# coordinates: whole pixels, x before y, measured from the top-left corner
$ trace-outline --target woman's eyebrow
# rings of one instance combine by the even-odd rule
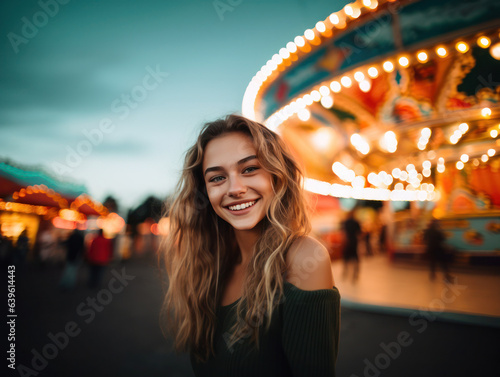
[[[238,165],[244,164],[244,163],[253,159],[257,159],[257,156],[255,155],[250,155],[238,161],[237,164]],[[224,169],[220,166],[213,166],[215,167],[210,167],[206,169],[204,175],[211,171],[220,171]]]

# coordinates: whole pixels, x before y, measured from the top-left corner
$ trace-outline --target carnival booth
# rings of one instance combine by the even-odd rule
[[[76,228],[87,231],[102,228],[112,236],[122,228],[116,230],[117,214],[109,212],[107,208],[87,195],[85,186],[56,179],[38,167],[29,167],[16,165],[9,161],[0,161],[0,229],[3,241],[16,246],[18,238],[23,232],[28,237],[30,250],[27,258],[34,257],[33,253],[35,244],[46,251],[42,252],[44,258],[58,260],[64,259],[64,251],[59,241],[64,240],[72,230]],[[123,228],[123,219],[119,218],[118,221]]]
[[[305,185],[312,195],[340,198],[341,204],[353,199],[383,201],[383,221],[387,223],[393,251],[402,252],[421,248],[421,231],[431,217],[440,219],[449,244],[465,257],[500,255],[500,75],[500,2],[493,0],[472,1],[468,0],[406,0],[394,1],[358,0],[331,14],[281,48],[255,75],[248,86],[243,99],[243,114],[265,123],[267,127],[280,133],[302,164],[307,176]]]

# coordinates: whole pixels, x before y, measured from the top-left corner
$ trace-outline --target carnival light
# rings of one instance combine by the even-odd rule
[[[486,48],[490,46],[491,42],[490,38],[489,38],[485,36],[481,36],[483,37],[479,37],[477,41],[478,46],[480,46],[482,48]]]
[[[462,123],[459,125],[459,129],[462,134],[466,133],[468,131],[469,127],[467,123]]]
[[[462,161],[458,161],[456,164],[456,168],[459,170],[462,170],[464,167],[464,163]]]
[[[359,85],[360,90],[366,93],[370,91],[371,89],[371,82],[367,80],[364,80],[360,82]]]
[[[468,44],[462,41],[456,43],[455,47],[458,52],[464,53],[468,51],[469,49],[469,48]]]
[[[486,118],[489,118],[491,116],[492,112],[490,108],[486,107],[481,110],[481,115]]]
[[[315,37],[314,31],[310,29],[307,29],[304,33],[305,38],[309,40],[313,40]]]
[[[353,13],[353,9],[351,5],[349,4],[344,7],[344,13],[349,16],[352,16],[354,12]]]
[[[392,171],[392,176],[397,179],[401,178],[400,177],[401,171],[399,168],[394,168]]]
[[[341,90],[341,84],[337,81],[332,81],[330,84],[330,86],[331,90],[335,93],[339,93]]]
[[[487,152],[488,156],[490,157],[494,156],[496,152],[495,149],[489,149]]]
[[[446,48],[442,46],[440,46],[436,48],[436,52],[438,56],[442,58],[446,57],[448,53],[447,52]]]
[[[490,131],[490,135],[492,138],[496,138],[498,135],[498,130],[494,129]]]
[[[324,96],[321,98],[321,102],[322,106],[328,109],[332,107],[334,102],[333,99],[333,97],[328,95],[329,96]]]
[[[491,56],[495,59],[498,60],[500,60],[500,42],[497,43],[491,46],[489,51]]]
[[[394,70],[394,66],[392,62],[388,61],[385,61],[383,64],[383,68],[385,72],[389,73],[393,71]]]
[[[324,23],[325,22],[320,21],[318,22],[317,22],[315,26],[316,30],[317,30],[321,33],[325,32],[326,31],[326,27]]]
[[[409,59],[405,56],[403,56],[398,59],[398,61],[399,65],[403,67],[407,67],[409,64]]]
[[[483,162],[487,162],[489,158],[488,155],[484,154],[481,156],[481,161]]]
[[[297,36],[296,38],[295,36],[294,43],[299,47],[303,47],[305,45],[305,41],[303,37],[301,36]]]
[[[394,153],[397,149],[398,142],[397,141],[396,134],[392,131],[386,131],[379,141],[379,144],[381,148],[391,153]]]
[[[352,80],[347,76],[343,76],[340,81],[343,86],[347,88],[351,87],[352,83]]]
[[[358,71],[354,73],[354,78],[357,82],[361,82],[365,79],[365,75],[360,71]]]
[[[319,102],[321,98],[321,95],[319,91],[318,90],[314,90],[311,92],[311,96],[314,102]]]
[[[335,25],[339,24],[340,20],[337,14],[336,13],[332,13],[329,17],[330,22],[334,25]]]
[[[468,162],[469,158],[470,157],[466,154],[462,154],[460,158],[460,160],[464,163]]]
[[[279,51],[279,53],[283,60],[284,59],[288,59],[290,56],[290,52],[285,48],[281,48]]]
[[[371,78],[375,78],[378,77],[378,71],[376,67],[370,67],[367,72],[368,74]]]
[[[421,51],[417,53],[417,58],[419,62],[423,63],[427,62],[428,58],[428,56],[426,52],[425,51]]]
[[[330,90],[328,86],[324,85],[320,87],[319,91],[322,96],[328,96],[330,94]]]
[[[341,179],[347,182],[352,182],[356,176],[354,171],[348,168],[344,165],[341,163],[337,161],[332,166],[332,171]]]
[[[311,115],[309,110],[305,109],[302,109],[298,111],[298,118],[302,121],[308,121],[310,119],[310,115]]]
[[[369,153],[370,149],[370,147],[367,141],[360,135],[356,133],[355,133],[351,136],[350,140],[352,145],[360,152],[365,155]]]
[[[297,45],[293,42],[288,42],[286,46],[286,49],[291,53],[295,53],[297,50]]]

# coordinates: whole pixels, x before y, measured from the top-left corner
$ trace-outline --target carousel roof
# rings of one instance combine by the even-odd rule
[[[500,148],[500,43],[499,39],[500,5],[498,1],[443,0],[395,1],[357,0],[331,15],[287,44],[264,65],[249,84],[243,100],[243,114],[263,122],[270,128],[279,132],[302,163],[307,175],[306,186],[312,191],[343,197],[387,200],[434,200],[434,181],[429,177],[451,165],[460,171],[467,165],[493,170],[498,168],[497,152]],[[498,196],[493,189],[485,194]]]

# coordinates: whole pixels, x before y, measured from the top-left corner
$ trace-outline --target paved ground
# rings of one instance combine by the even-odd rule
[[[110,270],[121,276],[122,282],[116,279],[111,287],[116,293],[110,295],[102,294],[98,297],[103,304],[93,304],[88,300],[96,297],[97,292],[84,288],[83,271],[79,288],[73,293],[60,293],[56,287],[62,268],[54,266],[43,269],[30,265],[18,273],[16,284],[16,366],[23,365],[27,368],[7,375],[38,376],[152,376],[193,376],[187,355],[176,355],[171,351],[169,342],[162,337],[159,327],[159,311],[163,294],[158,270],[153,259],[143,258],[112,267],[105,277],[105,288],[114,276]],[[500,329],[496,328],[443,322],[425,313],[422,318],[409,315],[389,315],[345,308],[342,311],[340,348],[337,371],[340,377],[367,376],[499,376],[500,362],[498,358],[498,342]],[[33,356],[45,351],[53,359],[45,361]],[[12,372],[7,366],[8,362],[4,359],[3,371]],[[65,331],[73,336],[61,335]]]

